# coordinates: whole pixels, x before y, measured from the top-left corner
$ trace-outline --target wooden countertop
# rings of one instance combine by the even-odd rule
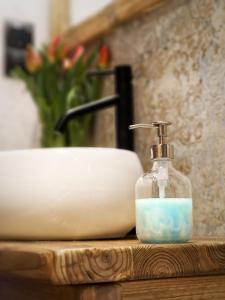
[[[105,282],[113,282],[144,279],[162,278],[221,274],[225,274],[225,238],[212,238],[208,239],[197,239],[185,244],[141,244],[136,240],[115,240],[93,241],[39,242],[0,242],[0,276],[4,276],[16,278],[27,278],[46,281],[57,285]]]

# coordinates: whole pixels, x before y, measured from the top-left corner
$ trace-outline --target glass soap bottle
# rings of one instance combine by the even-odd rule
[[[173,167],[171,161],[174,157],[174,146],[165,142],[167,135],[167,126],[172,123],[160,121],[149,124],[141,124],[131,125],[129,129],[144,128],[157,128],[157,132],[159,139],[159,143],[151,146],[151,158],[153,161],[153,166],[150,172],[143,174],[138,180],[136,184],[136,231],[139,241],[145,243],[181,243],[186,242],[192,238],[192,193],[191,184],[188,178]]]

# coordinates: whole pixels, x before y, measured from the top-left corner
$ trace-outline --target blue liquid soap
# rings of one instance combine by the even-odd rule
[[[137,236],[140,241],[146,243],[180,243],[185,242],[191,239],[192,235],[192,198],[147,198],[143,199],[136,199],[136,226]]]

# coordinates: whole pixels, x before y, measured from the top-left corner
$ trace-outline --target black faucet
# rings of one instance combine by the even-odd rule
[[[134,150],[133,133],[128,128],[130,124],[133,124],[133,101],[132,78],[132,68],[128,65],[118,65],[114,69],[100,70],[90,70],[88,73],[89,76],[100,76],[115,75],[115,95],[109,96],[92,102],[87,104],[82,105],[73,109],[68,110],[57,123],[55,127],[55,131],[61,133],[65,130],[67,125],[68,121],[84,114],[97,111],[111,106],[115,106],[116,118],[116,129],[117,147],[123,149]]]

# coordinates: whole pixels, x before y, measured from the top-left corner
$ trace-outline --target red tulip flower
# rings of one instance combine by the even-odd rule
[[[28,46],[27,49],[25,56],[25,65],[27,69],[30,73],[33,73],[40,69],[42,62],[41,57],[39,53],[34,51],[35,50],[31,47],[33,46]]]
[[[61,37],[59,36],[57,36],[53,38],[47,49],[47,55],[50,61],[53,62],[55,61],[58,50],[61,43]]]
[[[67,55],[69,50],[66,46],[63,46],[60,52],[60,57],[62,61],[64,58],[66,58]]]
[[[71,61],[73,66],[83,54],[85,49],[84,48],[81,44],[80,46],[77,46],[74,50],[72,54]]]
[[[103,69],[108,67],[109,66],[110,58],[110,51],[108,46],[104,44],[105,45],[102,45],[99,51],[99,60],[98,64],[100,68],[104,68]]]
[[[72,53],[71,57],[70,58],[68,57],[64,58],[63,63],[63,69],[67,70],[73,67],[82,55],[83,55],[84,51],[84,48],[81,44],[81,46],[76,47]]]

